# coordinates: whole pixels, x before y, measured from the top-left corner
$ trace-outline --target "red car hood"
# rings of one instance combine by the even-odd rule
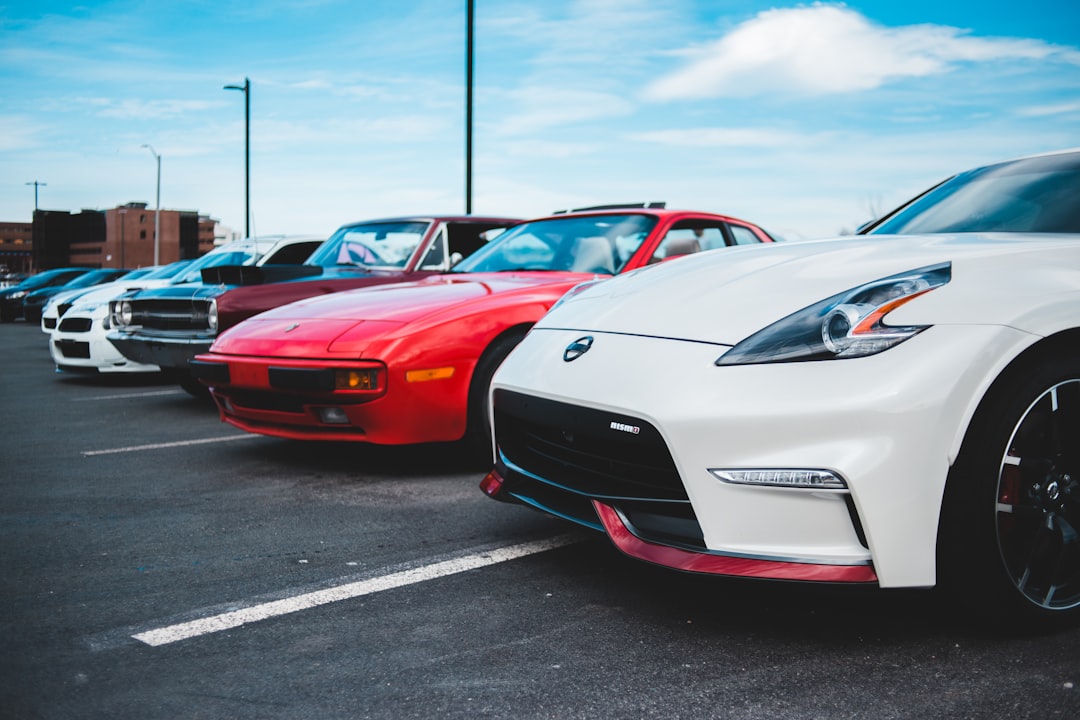
[[[416,281],[341,292],[305,299],[262,313],[240,323],[219,336],[210,351],[226,354],[305,358],[316,358],[343,354],[352,355],[368,340],[433,315],[475,312],[475,303],[485,303],[513,293],[527,294],[534,288],[564,287],[556,290],[557,295],[576,284],[595,277],[590,274],[555,272],[522,272],[516,273],[445,274]]]
[[[413,322],[430,314],[485,298],[551,284],[580,282],[593,276],[576,273],[547,272],[511,273],[445,274],[416,281],[348,291],[298,301],[259,315],[257,319],[276,320],[319,320],[384,321],[402,323]]]

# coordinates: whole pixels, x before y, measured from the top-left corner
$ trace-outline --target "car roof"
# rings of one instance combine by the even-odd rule
[[[562,211],[557,211],[549,215],[533,218],[526,222],[535,222],[545,220],[553,220],[570,217],[580,217],[635,214],[650,215],[662,218],[686,215],[712,217],[758,227],[756,223],[734,216],[709,211],[669,208],[657,203],[643,204],[608,205]]]
[[[340,227],[348,227],[371,224],[395,222],[459,222],[463,221],[474,222],[496,222],[501,223],[506,222],[517,223],[521,222],[522,218],[499,216],[494,216],[467,214],[437,214],[427,215],[421,214],[359,220],[345,223]]]

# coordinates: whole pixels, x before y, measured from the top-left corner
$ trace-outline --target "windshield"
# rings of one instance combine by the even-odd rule
[[[185,271],[173,280],[173,284],[178,284],[196,282],[201,282],[201,269],[226,265],[246,265],[256,259],[256,251],[254,246],[248,246],[243,249],[228,251],[213,251],[197,259],[188,266]]]
[[[657,217],[643,214],[589,215],[546,219],[514,226],[453,268],[452,272],[493,272],[523,270],[547,270],[615,274],[627,263],[656,224]]]
[[[54,270],[52,271],[46,271],[23,280],[18,286],[20,290],[24,290],[28,291],[48,286],[52,280],[62,273],[70,273],[73,271],[67,270]]]
[[[182,272],[192,264],[193,260],[182,260],[152,269],[152,271],[143,276],[143,280],[156,280],[172,278]],[[130,276],[125,276],[125,280],[130,278]]]
[[[102,269],[104,270],[96,270],[83,274],[64,285],[64,289],[73,289],[89,287],[117,277],[121,274],[119,270]]]
[[[1014,161],[973,170],[953,177],[901,208],[869,230],[869,234],[1004,232],[1079,233],[1080,227],[1080,152]]]
[[[124,280],[124,281],[147,277],[160,268],[153,266],[147,266],[149,267],[138,268],[120,276],[117,280]]]
[[[345,265],[386,268],[404,268],[422,240],[431,223],[426,221],[395,221],[358,224],[339,228],[304,264],[325,267]]]

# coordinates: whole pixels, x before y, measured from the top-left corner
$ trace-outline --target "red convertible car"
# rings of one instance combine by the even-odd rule
[[[210,387],[223,420],[250,432],[295,439],[402,444],[464,440],[481,457],[491,457],[486,389],[496,368],[538,319],[572,287],[682,255],[740,244],[772,242],[770,234],[748,222],[710,213],[672,210],[655,204],[574,211],[534,220],[513,227],[446,273],[411,282],[349,291],[297,301],[246,320],[219,336],[209,351],[190,362],[194,375]]]

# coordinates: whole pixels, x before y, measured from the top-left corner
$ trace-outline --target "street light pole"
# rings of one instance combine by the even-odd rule
[[[153,264],[156,265],[160,264],[160,202],[161,180],[161,157],[150,144],[143,144],[142,147],[147,148],[155,158],[157,167],[157,177],[154,234],[154,253]]]
[[[33,185],[34,187],[34,192],[35,204],[34,206],[35,214],[38,210],[38,190],[39,186],[47,186],[47,183],[36,181],[27,182],[24,184],[28,186]]]
[[[467,0],[466,97],[466,148],[465,211],[467,215],[472,213],[472,197],[473,115],[474,31],[474,10],[475,0]]]
[[[243,85],[227,85],[222,89],[243,91],[245,98],[245,237],[250,237],[250,94],[250,81],[246,76]]]

